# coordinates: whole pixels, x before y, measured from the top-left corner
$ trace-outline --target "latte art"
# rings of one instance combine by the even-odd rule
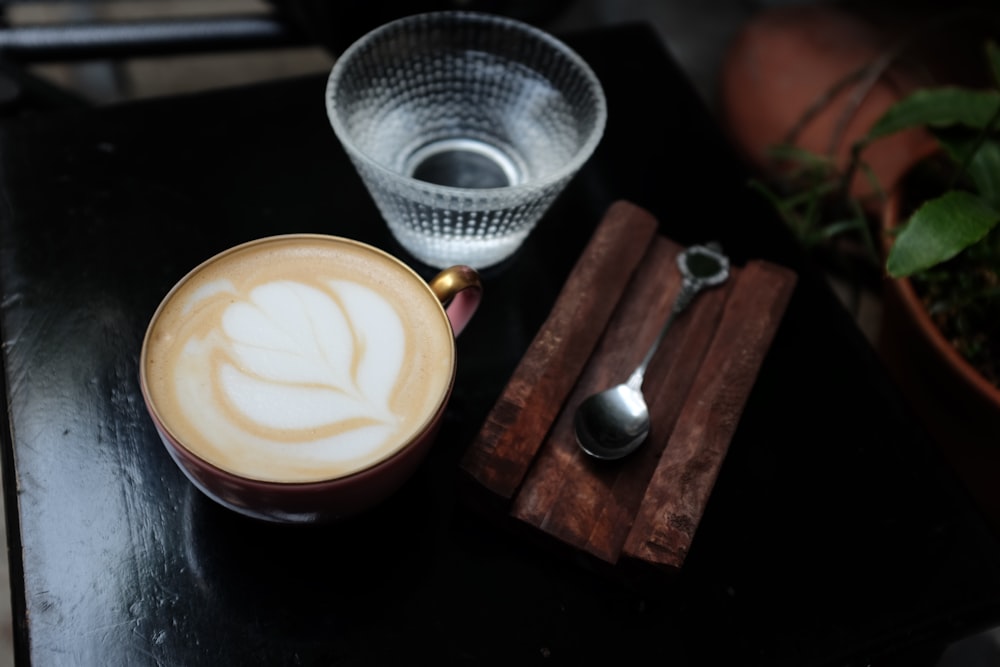
[[[205,339],[193,338],[185,343],[179,361],[184,370],[175,376],[177,394],[189,402],[186,411],[200,430],[215,431],[217,419],[245,433],[271,433],[274,440],[315,448],[317,457],[343,461],[357,456],[391,436],[402,420],[388,404],[401,370],[405,347],[405,332],[393,307],[373,291],[348,281],[330,282],[326,291],[291,281],[276,281],[255,287],[245,300],[238,300],[225,307],[219,329],[211,331]],[[346,441],[338,447],[332,440],[339,436]]]
[[[349,474],[392,455],[432,418],[445,400],[453,372],[450,328],[433,296],[398,273],[403,269],[387,261],[360,261],[359,248],[317,245],[303,256],[301,246],[234,253],[192,274],[166,301],[150,339],[146,362],[150,391],[168,430],[189,449],[222,469],[253,479],[289,482],[314,481]]]
[[[331,281],[326,291],[290,281],[278,281],[253,288],[248,302],[237,302],[227,307],[222,318],[223,350],[232,357],[214,366],[222,396],[245,418],[258,425],[278,429],[338,427],[351,419],[394,426],[401,419],[389,408],[390,395],[401,371],[405,347],[405,334],[398,313],[380,295],[360,285],[345,281]]]

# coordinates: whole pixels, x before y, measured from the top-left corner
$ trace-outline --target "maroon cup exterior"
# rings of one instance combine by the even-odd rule
[[[227,508],[249,517],[280,523],[330,523],[359,515],[383,502],[397,491],[415,472],[429,451],[438,433],[454,380],[454,373],[449,389],[437,412],[424,429],[392,456],[368,468],[343,477],[315,482],[295,483],[272,482],[245,478],[226,471],[204,460],[172,436],[159,419],[143,385],[143,396],[159,436],[170,456],[192,484],[208,497]]]
[[[451,374],[436,410],[415,435],[392,455],[366,468],[341,477],[309,482],[285,482],[254,479],[234,474],[207,461],[174,436],[155,407],[147,385],[146,370],[146,344],[144,340],[140,361],[140,387],[144,402],[161,441],[173,460],[192,484],[208,497],[225,507],[249,517],[280,523],[311,523],[332,522],[361,514],[388,499],[413,475],[429,451],[436,437],[454,386],[457,363],[455,340],[479,306],[483,290],[478,273],[470,267],[459,265],[442,271],[428,283],[410,268],[414,279],[423,282],[432,297],[438,300],[451,326],[450,355],[456,362],[452,364]],[[364,246],[361,242],[335,237],[327,237],[337,241]],[[147,340],[159,311],[153,317],[147,330]],[[392,258],[384,251],[368,246],[373,252]],[[287,235],[315,238],[319,235]],[[249,243],[267,242],[266,238]],[[172,291],[162,301],[170,299]]]

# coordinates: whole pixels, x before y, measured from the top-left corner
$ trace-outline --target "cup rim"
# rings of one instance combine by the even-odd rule
[[[374,469],[400,456],[421,440],[442,416],[452,393],[457,372],[457,353],[455,337],[445,308],[426,280],[409,265],[387,251],[370,244],[350,238],[326,234],[302,232],[272,235],[256,238],[231,246],[204,259],[177,280],[161,299],[147,323],[139,355],[139,385],[145,406],[157,429],[174,446],[182,449],[203,465],[222,473],[229,478],[271,487],[293,488],[323,487],[355,478],[364,473],[370,474]],[[146,370],[151,336],[155,324],[171,299],[184,285],[203,269],[227,256],[241,252],[254,246],[297,239],[330,242],[351,245],[380,256],[396,265],[420,284],[436,309],[448,336],[450,377],[438,401],[407,439],[392,450],[363,466],[341,475],[331,476],[319,476],[314,479],[292,480],[269,479],[243,474],[208,459],[183,442],[170,427],[155,403],[151,394]]]
[[[328,76],[325,91],[325,103],[328,119],[336,135],[349,154],[377,172],[393,179],[399,179],[416,186],[429,195],[448,197],[460,193],[474,192],[481,197],[493,192],[518,195],[544,189],[571,177],[586,163],[602,139],[607,121],[607,101],[601,82],[585,59],[565,43],[550,33],[528,23],[509,17],[485,12],[465,10],[443,10],[418,13],[392,20],[374,28],[353,42],[337,57]],[[483,25],[488,24],[509,26],[554,49],[568,59],[586,81],[597,105],[593,127],[584,142],[567,163],[544,178],[514,185],[472,189],[438,184],[421,180],[394,170],[371,158],[354,143],[336,111],[334,100],[334,89],[353,56],[360,50],[384,34],[404,25],[436,17],[446,17],[469,24]]]

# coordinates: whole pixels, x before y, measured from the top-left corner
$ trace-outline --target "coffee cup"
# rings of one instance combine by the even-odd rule
[[[194,268],[169,291],[151,318],[141,347],[140,386],[149,414],[169,454],[194,485],[216,502],[245,515],[280,522],[326,521],[356,515],[384,501],[410,477],[430,449],[452,390],[456,368],[455,339],[476,311],[482,294],[478,273],[466,266],[449,267],[427,282],[403,262],[378,248],[351,239],[315,234],[290,234],[259,239],[225,250]]]

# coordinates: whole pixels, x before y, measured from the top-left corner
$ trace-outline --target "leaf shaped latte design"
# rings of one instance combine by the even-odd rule
[[[401,371],[405,354],[405,334],[401,320],[391,304],[369,288],[348,281],[329,282],[329,291],[297,282],[284,280],[261,285],[252,290],[247,301],[232,303],[223,314],[222,329],[231,346],[232,364],[222,365],[219,379],[229,401],[245,416],[269,428],[318,428],[358,418],[389,423],[397,421],[388,404]]]

